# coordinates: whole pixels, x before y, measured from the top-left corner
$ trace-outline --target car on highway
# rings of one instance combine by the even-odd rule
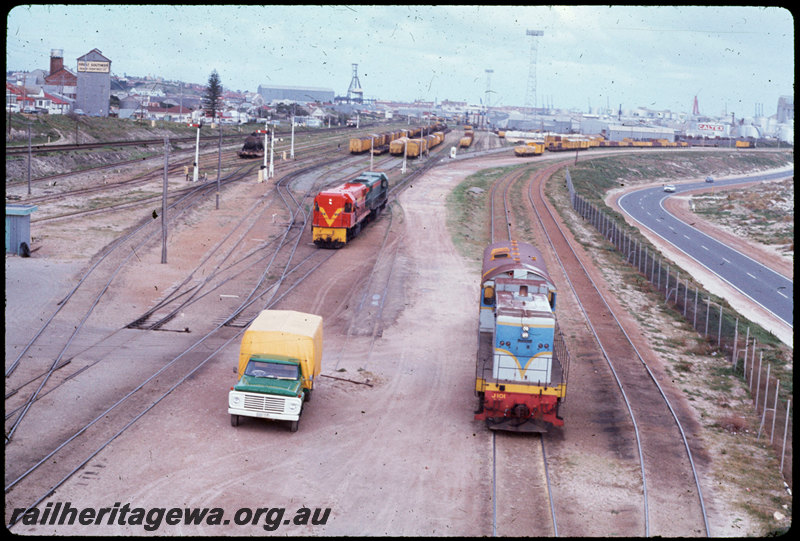
[[[708,183],[713,183],[714,181],[713,177],[712,176],[708,176],[705,178],[705,182]]]
[[[664,192],[674,192],[676,191],[676,187],[675,186],[670,184],[671,185],[665,185],[663,189]]]

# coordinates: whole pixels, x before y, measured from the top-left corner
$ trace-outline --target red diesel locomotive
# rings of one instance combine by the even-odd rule
[[[336,187],[322,191],[316,197],[314,201],[312,232],[313,241],[317,246],[327,248],[340,248],[358,235],[364,225],[377,218],[386,205],[388,198],[388,178],[385,173],[365,172],[356,178]]]

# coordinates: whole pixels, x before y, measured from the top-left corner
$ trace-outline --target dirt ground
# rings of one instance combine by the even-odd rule
[[[345,332],[341,313],[354,298],[344,300],[341,279],[321,280],[282,308],[313,311],[325,317],[323,373],[343,379],[323,379],[303,415],[298,433],[290,433],[283,424],[246,420],[240,427],[230,427],[226,393],[233,383],[238,344],[234,342],[42,503],[69,502],[75,507],[112,507],[117,502],[143,508],[222,508],[228,525],[172,526],[163,521],[155,531],[144,531],[142,526],[97,525],[64,527],[16,525],[11,532],[35,535],[209,535],[485,536],[491,535],[490,434],[473,418],[475,300],[479,294],[475,266],[456,253],[445,225],[445,202],[450,189],[483,165],[473,160],[434,170],[403,193],[396,208],[398,255],[392,270],[391,302],[380,339]],[[108,239],[102,234],[68,246],[51,241],[61,236],[54,232],[29,259],[6,256],[6,333],[8,338],[37,326],[37,317],[66,293],[85,263]],[[159,253],[139,254],[142,262],[120,280],[128,286],[117,291],[120,306],[149,306],[176,273],[159,266]],[[221,212],[233,217],[259,187],[245,184],[224,196]],[[255,524],[235,525],[236,511],[248,508],[286,509],[269,525],[265,514]],[[614,517],[587,517],[578,512],[574,519],[586,522],[579,531],[598,536],[610,535]],[[294,525],[291,520],[301,508],[331,510],[324,525]],[[213,239],[219,228],[215,219],[197,221],[182,234],[195,239]],[[584,479],[588,493],[614,481],[615,472],[598,468]],[[190,267],[197,253],[171,252],[169,268]],[[377,228],[366,230],[358,240],[364,247],[380,245]],[[358,258],[350,258],[353,275],[361,271]],[[569,448],[580,450],[579,430]],[[724,529],[718,535],[737,535],[736,531]],[[110,329],[125,317],[108,321]]]

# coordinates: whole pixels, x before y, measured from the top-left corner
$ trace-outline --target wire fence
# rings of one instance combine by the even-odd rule
[[[665,303],[671,304],[698,333],[716,346],[729,362],[733,374],[743,380],[748,388],[760,421],[757,437],[768,439],[778,455],[781,473],[788,486],[792,486],[792,433],[791,392],[781,388],[781,381],[772,374],[772,363],[768,360],[777,357],[772,347],[759,344],[748,326],[744,329],[740,329],[740,318],[737,313],[712,300],[711,295],[699,287],[686,272],[673,265],[639,235],[620,225],[605,212],[576,193],[568,169],[566,177],[572,208],[598,231],[655,289],[662,296]]]

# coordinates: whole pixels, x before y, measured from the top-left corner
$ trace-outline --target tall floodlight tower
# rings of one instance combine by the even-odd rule
[[[542,30],[532,30],[530,29],[526,31],[526,35],[531,37],[531,43],[530,64],[528,81],[526,95],[525,107],[532,112],[536,105],[536,69],[538,45],[538,38],[544,35]]]
[[[358,64],[352,64],[353,72],[351,81],[348,89],[347,94],[348,101],[354,101],[358,103],[363,103],[363,91],[361,87],[360,82],[358,78],[357,69]]]

